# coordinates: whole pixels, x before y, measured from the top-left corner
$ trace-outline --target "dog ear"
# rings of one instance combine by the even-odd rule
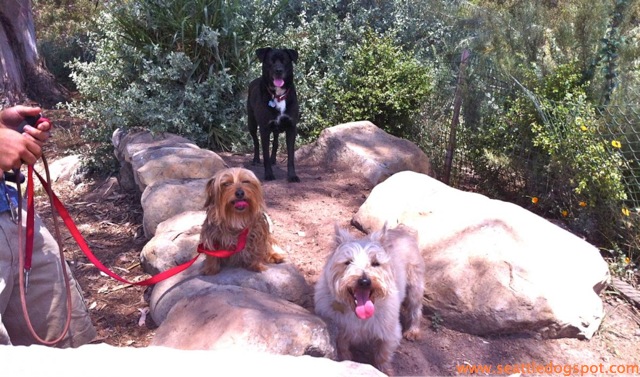
[[[335,237],[334,239],[336,246],[350,241],[353,240],[353,237],[346,229],[342,228],[336,223],[335,225],[334,223],[335,233]]]
[[[298,52],[295,50],[291,49],[287,49],[285,50],[293,62],[297,63],[298,56]]]
[[[268,47],[264,48],[260,48],[256,50],[256,54],[258,58],[261,62],[264,62],[264,60],[269,51],[273,50],[272,49],[271,47]]]
[[[388,227],[388,223],[389,222],[385,221],[382,228],[379,230],[375,231],[370,234],[370,239],[375,242],[382,243],[385,238],[387,235],[389,229]]]
[[[205,192],[206,200],[203,208],[208,208],[211,206],[215,204],[214,191],[216,180],[217,175],[214,175],[207,183],[205,187]]]

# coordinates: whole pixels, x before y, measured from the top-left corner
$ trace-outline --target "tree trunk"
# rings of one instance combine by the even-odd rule
[[[31,0],[0,0],[0,102],[3,106],[26,102],[29,100],[34,101],[45,107],[50,107],[67,98],[67,93],[64,88],[56,83],[55,79],[44,67],[38,54],[36,42],[36,36],[31,6]]]

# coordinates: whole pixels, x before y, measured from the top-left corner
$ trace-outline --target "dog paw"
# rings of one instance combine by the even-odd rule
[[[261,263],[255,263],[257,264],[253,264],[247,267],[248,270],[256,272],[262,272],[266,270],[267,270],[267,266]]]
[[[266,262],[273,264],[279,264],[284,262],[285,260],[284,256],[278,253],[275,253],[275,252],[270,255],[268,261]]]
[[[213,275],[217,274],[220,270],[221,269],[217,266],[206,266],[208,267],[203,267],[202,270],[201,269],[203,275]]]
[[[288,182],[300,182],[300,180],[298,176],[296,175],[292,175],[294,176],[290,176],[287,178]]]
[[[411,341],[415,341],[420,339],[420,329],[418,328],[411,328],[404,332],[403,335],[404,338]]]

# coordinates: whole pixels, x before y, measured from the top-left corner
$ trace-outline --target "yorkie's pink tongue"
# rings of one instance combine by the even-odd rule
[[[355,311],[357,316],[361,319],[367,319],[373,316],[375,309],[373,302],[369,298],[370,290],[366,289],[359,289],[355,291],[356,305],[356,309]]]
[[[245,201],[236,201],[234,204],[234,208],[237,209],[241,210],[246,208],[248,207],[248,203]]]
[[[279,88],[283,86],[284,84],[284,80],[280,79],[274,79],[273,82],[274,86]]]

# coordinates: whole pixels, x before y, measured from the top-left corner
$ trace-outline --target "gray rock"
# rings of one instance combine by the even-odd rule
[[[158,329],[151,344],[155,346],[159,345],[182,349],[195,349],[253,351],[296,356],[306,355],[335,358],[335,350],[324,322],[303,308],[284,300],[251,289],[229,286],[211,285],[205,289],[198,290],[197,295],[184,297],[174,305]]]
[[[478,335],[528,332],[551,338],[564,337],[590,338],[598,328],[604,316],[602,301],[598,295],[610,278],[607,265],[594,246],[540,217],[516,205],[457,190],[425,175],[411,172],[402,172],[391,177],[373,189],[369,197],[353,218],[353,224],[366,231],[378,229],[386,222],[392,225],[403,223],[417,230],[426,265],[425,305],[444,319],[444,324],[452,328]]]
[[[306,161],[323,165],[336,169],[347,169],[353,173],[364,177],[374,186],[397,172],[408,170],[431,175],[431,166],[428,158],[421,149],[409,141],[392,136],[368,121],[363,121],[343,124],[323,130],[316,142],[301,147],[296,153],[296,160],[302,164]]]
[[[144,271],[153,275],[189,261],[197,254],[197,246],[199,241],[201,226],[206,216],[205,211],[187,211],[181,213],[166,220],[159,224],[156,229],[155,235],[146,243],[141,252],[141,264]]]
[[[162,146],[149,148],[140,151],[134,154],[131,161],[132,167],[135,172],[134,176],[140,192],[144,192],[146,187],[160,181],[171,179],[203,179],[212,177],[219,170],[227,167],[226,163],[215,153],[208,150],[185,147]]]
[[[73,178],[81,168],[81,162],[80,155],[70,155],[56,160],[49,164],[49,170],[50,178],[52,182],[64,181],[73,181]]]
[[[153,134],[148,131],[125,131],[118,129],[112,134],[112,142],[114,146],[114,153],[120,164],[120,167],[118,180],[121,186],[124,190],[137,192],[138,190],[131,162],[134,154],[140,151],[155,147],[167,146],[189,148],[199,148],[193,142],[185,138],[172,134],[167,133],[161,134]]]
[[[164,322],[168,313],[176,303],[184,298],[204,294],[217,286],[236,286],[256,290],[299,305],[308,308],[312,305],[311,301],[312,289],[298,270],[292,265],[287,263],[272,265],[265,271],[258,273],[239,268],[226,268],[216,275],[201,275],[200,272],[204,257],[200,257],[198,261],[187,270],[154,286],[150,299],[150,313],[155,323],[160,324]]]
[[[190,179],[160,181],[146,188],[142,195],[141,200],[144,213],[143,218],[143,225],[145,236],[150,239],[155,233],[158,224],[170,218],[183,212],[192,211],[197,211],[203,208],[206,198],[205,187],[208,179]]]

